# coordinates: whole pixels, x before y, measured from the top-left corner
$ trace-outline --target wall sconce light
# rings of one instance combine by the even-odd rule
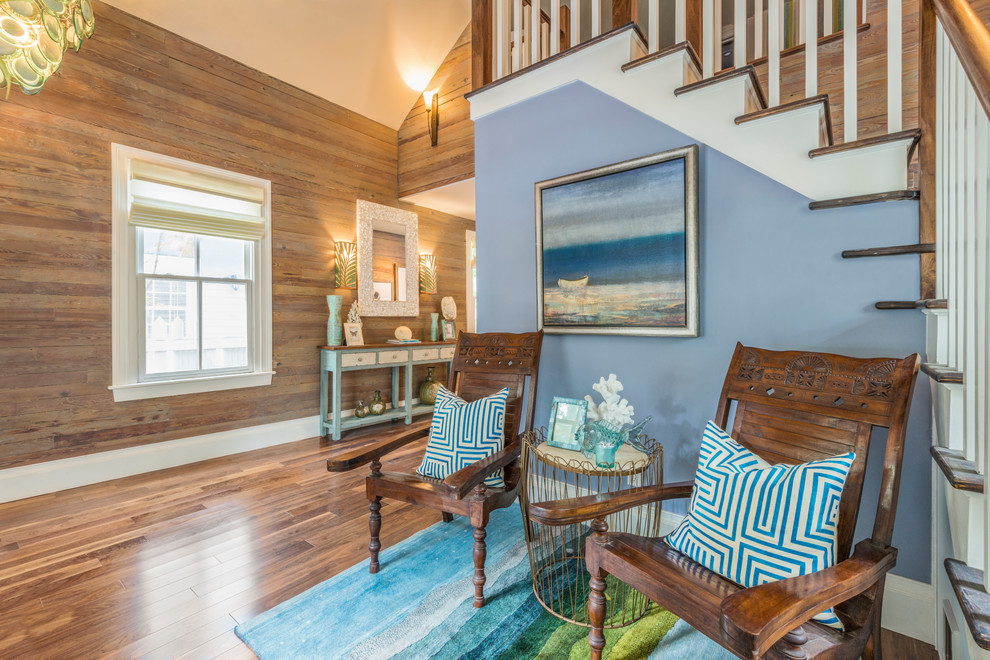
[[[7,87],[8,92],[13,83],[19,85],[24,93],[36,94],[60,66],[64,52],[70,44],[78,52],[84,39],[91,37],[95,29],[95,19],[90,0],[60,0],[56,2],[38,2],[32,1],[0,3],[0,87]]]
[[[335,242],[335,259],[336,265],[335,284],[336,288],[357,289],[357,247],[355,243],[349,242]]]
[[[420,265],[420,293],[434,294],[437,293],[437,280],[436,259],[434,255],[419,255]]]
[[[431,145],[435,147],[438,143],[438,95],[437,91],[423,91],[424,104],[427,112],[427,118]]]

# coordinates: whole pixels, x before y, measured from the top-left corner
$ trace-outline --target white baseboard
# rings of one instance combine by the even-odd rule
[[[303,418],[116,450],[19,467],[0,470],[0,503],[21,499],[115,479],[296,441],[321,435],[319,415]]]
[[[882,626],[890,630],[932,645],[936,644],[934,587],[932,585],[896,575],[888,574],[885,585],[882,614]]]
[[[929,644],[935,645],[935,605],[933,585],[888,573],[885,584],[882,612],[882,627]],[[664,511],[661,515],[661,533],[666,534],[673,530],[683,519],[682,515]]]

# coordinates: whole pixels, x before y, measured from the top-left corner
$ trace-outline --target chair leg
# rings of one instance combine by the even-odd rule
[[[475,541],[473,548],[473,557],[475,569],[473,581],[475,588],[475,593],[473,604],[475,608],[482,608],[485,604],[485,600],[483,591],[486,580],[485,570],[484,570],[486,558],[486,548],[485,539],[487,534],[484,526],[475,528],[473,535]]]
[[[380,513],[381,503],[381,497],[376,497],[369,502],[370,513],[369,520],[370,541],[369,545],[370,559],[369,572],[373,574],[378,572],[380,566],[379,561],[379,552],[381,548],[379,537],[381,526],[381,517]]]
[[[442,512],[442,521],[446,523],[452,522],[454,518],[453,514],[451,513],[446,512]]]
[[[883,660],[881,623],[882,615],[882,596],[883,592],[881,588],[874,606],[873,619],[871,627],[871,634],[867,642],[862,655],[863,660]]]
[[[588,610],[590,629],[588,637],[588,642],[591,649],[591,660],[600,660],[606,643],[603,633],[603,629],[606,613],[606,598],[605,594],[607,573],[600,568],[596,574],[592,574],[590,581],[590,591],[588,603]]]

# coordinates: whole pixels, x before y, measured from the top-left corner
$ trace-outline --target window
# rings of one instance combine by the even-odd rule
[[[271,383],[271,297],[270,182],[114,144],[112,148],[113,192],[113,397],[119,401],[264,385]]]

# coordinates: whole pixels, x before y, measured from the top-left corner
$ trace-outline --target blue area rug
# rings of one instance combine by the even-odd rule
[[[494,512],[487,527],[486,607],[473,608],[472,534],[469,523],[460,517],[447,524],[439,523],[382,552],[380,573],[371,576],[366,560],[237,627],[235,632],[263,660],[335,659],[382,660],[389,658],[490,659],[538,658],[550,660],[588,658],[587,629],[564,622],[546,612],[534,596],[520,510],[515,506]],[[631,627],[607,631],[606,659],[656,659],[728,660],[734,657],[659,607]]]

